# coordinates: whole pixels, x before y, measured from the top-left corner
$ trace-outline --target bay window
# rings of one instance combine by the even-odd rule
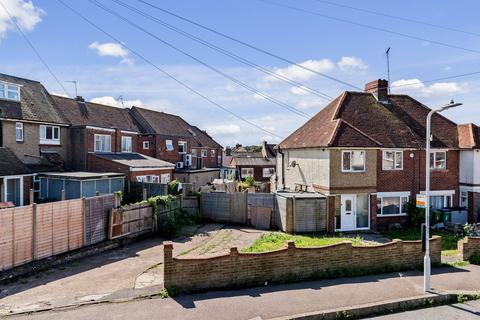
[[[60,127],[56,126],[46,125],[40,125],[40,144],[54,144],[59,145],[60,143]]]
[[[342,151],[342,172],[361,172],[365,171],[365,152],[362,150],[352,150],[350,151]]]
[[[446,168],[446,151],[432,151],[430,154],[430,169],[437,170],[445,170]]]
[[[383,170],[402,170],[403,168],[403,151],[385,150],[383,152],[382,162],[382,166]]]
[[[387,192],[382,193],[377,193],[377,216],[407,215],[407,206],[409,199],[409,192],[402,192],[398,193],[392,192],[393,193]]]

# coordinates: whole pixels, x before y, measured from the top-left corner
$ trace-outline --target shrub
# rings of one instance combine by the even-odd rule
[[[477,252],[475,253],[470,257],[469,262],[472,264],[476,265],[480,265],[480,253]]]
[[[478,224],[468,224],[468,223],[464,225],[463,229],[466,236],[475,237],[476,237],[480,236],[480,228]]]
[[[249,176],[245,178],[245,183],[250,187],[254,187],[255,185],[255,181],[254,177],[250,176]]]
[[[172,181],[168,184],[168,194],[171,195],[178,195],[182,193],[182,190],[178,190],[178,186],[180,182],[180,181],[176,179]]]
[[[412,198],[407,204],[407,214],[408,224],[413,227],[417,227],[421,225],[425,220],[425,209],[417,208],[416,205],[416,201]]]

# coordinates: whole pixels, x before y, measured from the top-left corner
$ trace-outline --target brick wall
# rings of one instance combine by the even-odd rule
[[[203,291],[214,289],[222,289],[251,286],[262,286],[266,283],[276,283],[288,281],[296,281],[342,275],[382,272],[389,270],[414,269],[423,266],[423,255],[420,241],[404,241],[396,240],[387,244],[367,247],[353,247],[351,242],[345,242],[329,246],[313,248],[296,248],[293,241],[287,241],[287,248],[265,253],[239,253],[237,248],[230,248],[230,254],[208,258],[173,258],[173,245],[168,241],[164,246],[164,283],[166,288],[173,288],[181,292]],[[432,237],[431,242],[431,248],[432,264],[440,263],[441,251],[441,237]]]
[[[156,141],[155,136],[149,135],[147,136],[138,136],[137,139],[137,144],[136,149],[139,153],[152,157],[156,158],[155,149],[155,143]],[[145,141],[149,143],[148,149],[144,149],[143,146],[143,142],[145,142]]]
[[[124,136],[132,137],[132,152],[137,152],[137,135],[129,133],[122,132],[117,129],[114,131],[101,130],[91,129],[87,129],[87,152],[94,152],[94,148],[95,140],[94,138],[95,134],[106,135],[111,136],[111,152],[121,152],[121,137]]]
[[[461,254],[462,254],[463,260],[469,260],[471,256],[475,253],[480,254],[480,237],[466,237],[463,239],[458,241],[458,248]]]

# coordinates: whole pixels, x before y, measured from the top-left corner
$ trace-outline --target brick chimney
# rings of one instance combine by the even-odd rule
[[[372,93],[379,102],[388,102],[388,81],[384,79],[380,79],[369,82],[365,85],[365,89],[364,91],[368,93]]]
[[[77,96],[75,99],[76,101],[81,102],[85,102],[84,98],[81,96]]]

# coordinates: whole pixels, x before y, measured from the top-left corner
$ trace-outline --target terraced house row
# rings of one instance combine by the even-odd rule
[[[407,216],[407,203],[417,195],[425,192],[425,170],[426,118],[430,108],[407,95],[389,94],[387,80],[376,80],[366,84],[364,92],[344,92],[317,114],[278,145],[276,176],[277,189],[316,192],[327,197],[328,209],[327,218],[329,231],[376,229],[383,229],[394,223],[405,223]],[[468,221],[477,223],[480,206],[480,129],[474,124],[459,125],[439,114],[433,114],[430,161],[431,181],[431,205],[438,209],[458,206],[468,208]]]
[[[204,131],[189,124],[179,116],[136,107],[120,108],[88,102],[81,97],[73,99],[50,94],[40,82],[7,75],[0,73],[0,203],[5,206],[9,203],[19,206],[30,204],[30,188],[34,189],[36,197],[59,201],[63,189],[67,199],[93,195],[97,192],[106,193],[127,189],[130,183],[139,181],[165,183],[177,178],[184,182],[193,182],[201,185],[218,176],[222,162],[222,146],[216,142]]]

